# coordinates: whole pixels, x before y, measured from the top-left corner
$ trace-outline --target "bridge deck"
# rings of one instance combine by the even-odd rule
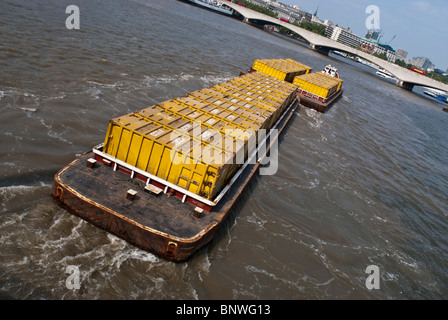
[[[284,27],[298,34],[311,44],[309,45],[315,48],[323,48],[341,51],[349,53],[371,62],[377,65],[391,73],[398,79],[397,84],[403,87],[412,88],[413,85],[417,85],[437,89],[448,92],[448,85],[425,76],[416,73],[412,71],[357,49],[348,46],[312,32],[283,21],[277,19],[228,1],[221,1],[243,16],[248,23],[252,20],[264,21]]]

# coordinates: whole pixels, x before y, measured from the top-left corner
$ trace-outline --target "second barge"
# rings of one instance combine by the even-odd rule
[[[300,98],[300,103],[306,107],[314,109],[319,112],[323,113],[327,111],[332,104],[342,96],[343,92],[342,86],[343,80],[339,79],[339,75],[336,68],[332,67],[331,65],[327,65],[322,72],[311,73],[295,77],[293,83],[298,86],[297,92]]]
[[[111,120],[105,141],[60,170],[54,177],[53,197],[60,206],[91,223],[167,260],[184,261],[210,242],[229,214],[230,210],[254,175],[298,107],[298,102],[295,85],[263,73],[255,71],[218,85],[193,92],[183,97],[172,99],[139,111]],[[235,161],[237,155],[242,155],[243,162]],[[257,143],[250,142],[256,135]],[[232,143],[219,144],[224,140]],[[193,131],[200,132],[198,137]]]

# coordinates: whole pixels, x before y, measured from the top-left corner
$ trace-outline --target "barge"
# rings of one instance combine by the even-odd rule
[[[343,80],[339,78],[339,75],[336,68],[327,65],[322,72],[310,73],[295,77],[293,83],[298,86],[297,93],[300,99],[300,103],[306,107],[310,108],[322,113],[326,112],[332,104],[342,96],[343,92],[342,86]]]
[[[203,89],[111,120],[104,141],[57,172],[54,178],[53,195],[55,202],[71,213],[117,236],[142,249],[153,253],[165,259],[178,262],[187,260],[196,252],[209,243],[228,216],[231,209],[268,155],[271,148],[288,123],[299,104],[295,85],[255,70],[218,85]]]

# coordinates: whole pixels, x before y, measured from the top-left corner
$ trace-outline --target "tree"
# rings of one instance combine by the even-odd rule
[[[325,36],[325,31],[326,27],[323,25],[316,23],[305,21],[303,21],[299,24],[294,24],[302,28],[323,36]]]
[[[264,14],[272,17],[277,18],[278,16],[276,15],[278,14],[273,11],[260,5],[255,4],[246,0],[239,0],[238,3],[239,4],[244,4],[245,6],[246,7],[253,10]]]
[[[440,74],[438,74],[434,72],[427,72],[425,75],[435,80],[442,82],[446,84],[448,84],[448,77],[444,76]]]
[[[385,53],[377,54],[379,53],[373,53],[373,55],[384,60],[388,61],[387,54]]]
[[[396,64],[404,68],[407,68],[407,64],[401,59],[396,59],[395,64]]]

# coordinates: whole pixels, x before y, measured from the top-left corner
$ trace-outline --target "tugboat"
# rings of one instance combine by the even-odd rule
[[[322,113],[326,112],[331,105],[339,98],[342,96],[343,90],[341,89],[343,80],[339,78],[339,74],[337,69],[331,65],[327,65],[319,74],[319,72],[296,76],[293,83],[298,86],[297,93],[300,100],[300,103],[306,107],[311,108]]]
[[[324,69],[323,68],[322,73],[329,75],[333,77],[339,78],[338,69],[330,65],[326,65]]]

